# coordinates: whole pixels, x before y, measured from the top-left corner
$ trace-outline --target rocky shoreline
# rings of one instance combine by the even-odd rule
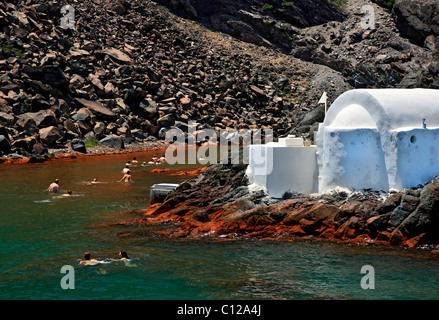
[[[283,239],[309,238],[406,247],[411,248],[425,246],[434,248],[439,245],[439,235],[436,231],[439,226],[439,177],[434,179],[424,186],[386,194],[367,192],[334,191],[330,193],[309,195],[292,195],[287,199],[272,199],[262,190],[249,186],[245,174],[246,165],[211,165],[205,170],[182,184],[169,195],[164,202],[151,205],[141,217],[125,222],[131,225],[164,226],[158,233],[173,238],[185,237],[194,238],[210,237],[226,239],[230,238]]]
[[[125,154],[133,154],[151,152],[164,153],[169,144],[167,143],[161,141],[154,143],[141,143],[133,144],[123,149],[116,149],[104,146],[86,147],[84,152],[78,152],[69,147],[57,149],[48,149],[47,154],[38,156],[32,155],[28,157],[18,154],[10,154],[7,156],[0,157],[0,165],[5,164],[42,163],[48,161],[89,157],[104,157]]]

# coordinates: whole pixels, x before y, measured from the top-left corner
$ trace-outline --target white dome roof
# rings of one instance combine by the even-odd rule
[[[439,90],[429,89],[358,89],[345,92],[336,99],[327,112],[323,125],[338,128],[375,128],[387,130],[396,130],[409,127],[412,128],[422,128],[422,119],[426,119],[425,122],[428,128],[439,128]]]

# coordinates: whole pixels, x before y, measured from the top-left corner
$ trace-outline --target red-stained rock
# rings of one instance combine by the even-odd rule
[[[406,245],[411,248],[419,246],[422,242],[423,239],[426,235],[426,233],[423,233],[416,236],[406,240],[404,243]]]
[[[336,238],[335,237],[335,235],[336,231],[334,227],[330,227],[328,228],[323,228],[323,230],[321,230],[321,232],[319,236],[319,238],[330,239]]]

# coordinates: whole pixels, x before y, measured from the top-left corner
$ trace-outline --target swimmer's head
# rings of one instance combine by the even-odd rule
[[[58,184],[59,183],[59,179],[55,179],[55,181],[54,182]]]
[[[90,260],[91,256],[92,255],[88,252],[85,252],[84,256],[84,260]]]
[[[119,254],[122,258],[127,258],[128,260],[128,256],[126,251],[121,250]]]
[[[70,195],[72,194],[72,191],[70,190],[69,189],[67,193]]]
[[[130,174],[130,170],[127,170],[127,174]]]

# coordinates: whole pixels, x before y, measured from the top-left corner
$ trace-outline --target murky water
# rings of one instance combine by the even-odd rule
[[[439,299],[439,257],[426,250],[411,250],[342,244],[316,240],[285,242],[252,240],[190,239],[167,239],[151,233],[149,227],[110,225],[140,215],[136,210],[148,207],[150,185],[165,182],[179,183],[188,177],[173,176],[169,173],[151,173],[152,166],[132,168],[133,184],[116,182],[122,177],[121,171],[126,161],[132,159],[133,155],[79,159],[36,164],[0,166],[0,299]],[[63,276],[60,269],[65,265],[73,265],[75,273],[75,290],[63,290],[59,284]],[[74,197],[59,199],[44,191],[54,178],[60,178],[61,191],[72,190]],[[375,273],[375,290],[364,290],[361,286],[363,265],[373,265]],[[87,250],[102,264],[90,268],[77,264]],[[133,258],[133,263],[111,262],[122,248]],[[135,154],[140,162],[149,160],[152,154]],[[90,186],[84,182],[97,178],[104,183]],[[195,166],[179,166],[180,169],[194,170]]]

